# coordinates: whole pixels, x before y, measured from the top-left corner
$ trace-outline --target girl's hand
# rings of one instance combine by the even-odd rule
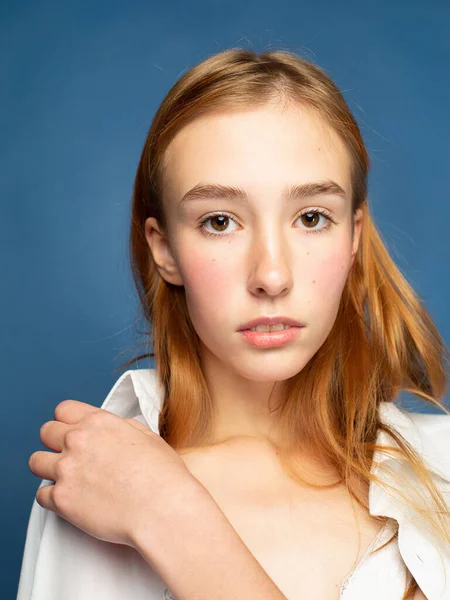
[[[133,539],[144,521],[147,528],[153,520],[159,521],[165,513],[173,496],[180,497],[184,490],[200,484],[190,472],[181,458],[161,437],[134,419],[120,417],[108,411],[75,400],[64,400],[55,409],[55,421],[45,422],[40,431],[40,438],[44,445],[57,453],[38,451],[29,456],[29,468],[37,477],[56,482],[38,489],[35,500],[44,508],[55,512],[78,528],[103,541],[134,546]]]

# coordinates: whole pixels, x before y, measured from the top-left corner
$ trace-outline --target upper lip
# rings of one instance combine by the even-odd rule
[[[303,324],[293,319],[286,316],[267,316],[254,319],[240,326],[238,330],[240,331],[253,328],[259,325],[275,325],[281,323],[292,326],[299,327],[303,327]]]

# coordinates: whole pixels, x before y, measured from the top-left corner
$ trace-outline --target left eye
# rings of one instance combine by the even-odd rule
[[[316,211],[305,212],[300,214],[297,220],[305,218],[307,222],[303,221],[303,223],[308,225],[307,229],[311,229],[320,221],[320,217],[323,217],[326,221],[329,220],[329,216],[324,213],[320,211],[316,210]]]

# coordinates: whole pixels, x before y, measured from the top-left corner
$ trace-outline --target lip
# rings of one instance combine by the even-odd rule
[[[267,316],[254,319],[244,324],[239,327],[238,331],[248,330],[259,325],[275,325],[281,323],[295,327],[304,327],[305,325],[287,316],[278,315],[276,316]]]
[[[297,339],[302,328],[295,326],[291,326],[290,328],[274,332],[260,332],[247,329],[239,332],[244,341],[259,348],[271,348],[284,346]]]

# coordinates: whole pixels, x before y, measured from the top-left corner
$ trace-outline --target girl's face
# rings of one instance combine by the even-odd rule
[[[202,363],[205,369],[212,365],[254,381],[271,381],[289,379],[303,368],[323,344],[335,321],[342,292],[358,246],[361,228],[361,211],[356,212],[354,234],[352,239],[350,164],[346,149],[337,135],[310,113],[299,108],[268,107],[250,111],[201,117],[182,129],[167,148],[164,202],[168,224],[168,242],[161,236],[155,218],[146,219],[146,235],[161,276],[171,283],[184,286],[190,317],[201,341]],[[239,331],[240,326],[255,318],[280,315],[290,317],[304,325],[293,340],[280,346],[257,347],[249,343]],[[311,185],[309,190],[288,196],[287,190]],[[196,192],[188,192],[198,186],[203,186]],[[233,193],[225,191],[226,186],[233,188]],[[313,188],[320,183],[323,190]]]

